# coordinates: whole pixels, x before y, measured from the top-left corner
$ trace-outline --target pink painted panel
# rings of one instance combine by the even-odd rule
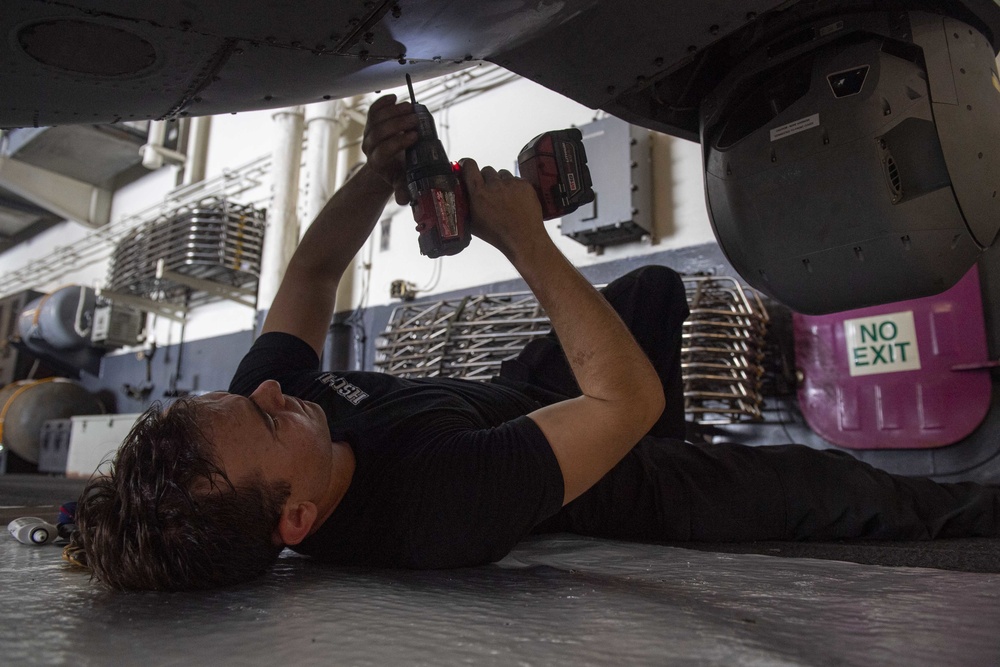
[[[984,364],[989,360],[978,273],[975,267],[953,287],[940,295],[822,316],[793,315],[797,367],[803,375],[798,394],[802,411],[811,428],[831,443],[852,449],[907,448],[935,448],[955,443],[970,434],[985,418],[990,403],[991,381],[988,369],[954,370],[955,366]]]

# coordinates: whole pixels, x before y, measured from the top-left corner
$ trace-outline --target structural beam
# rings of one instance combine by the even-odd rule
[[[109,190],[8,157],[0,157],[0,185],[23,198],[65,219],[74,221],[92,228],[102,227],[109,222],[112,194]]]
[[[97,296],[122,305],[128,306],[140,311],[150,312],[158,316],[177,322],[185,323],[187,311],[185,307],[164,302],[160,302],[134,295],[124,294],[101,288],[96,288]]]
[[[256,308],[255,296],[256,290],[239,287],[183,274],[166,269],[164,259],[157,260],[156,276],[157,280],[167,280],[190,288],[197,291],[201,291],[220,298],[226,299],[251,308]]]

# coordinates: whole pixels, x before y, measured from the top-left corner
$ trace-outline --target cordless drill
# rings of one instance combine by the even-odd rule
[[[406,175],[410,201],[419,234],[419,246],[422,254],[432,258],[456,254],[468,246],[470,239],[468,198],[459,175],[459,165],[448,161],[443,147],[437,136],[432,116],[426,106],[416,103],[411,80],[407,73],[406,80],[413,108],[418,117],[418,140],[405,153]],[[518,155],[519,174],[534,187],[540,201],[544,220],[560,217],[575,210],[581,205],[593,201],[595,197],[580,129],[572,128],[542,133],[530,141]]]
[[[456,254],[468,246],[471,239],[469,228],[469,213],[466,195],[459,176],[459,165],[448,160],[442,144],[438,138],[432,116],[426,106],[416,102],[409,73],[406,78],[413,109],[418,118],[418,139],[405,153],[405,169],[410,202],[419,235],[419,245],[421,253],[431,258]]]

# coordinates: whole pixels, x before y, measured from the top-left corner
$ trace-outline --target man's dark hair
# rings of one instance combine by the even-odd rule
[[[247,580],[265,573],[283,548],[273,543],[273,535],[289,492],[288,483],[267,484],[261,479],[241,480],[237,487],[212,459],[213,447],[198,421],[203,411],[212,409],[182,398],[165,411],[155,404],[137,420],[113,461],[109,474],[91,479],[80,498],[76,516],[78,530],[73,541],[84,550],[87,563],[96,578],[112,588],[122,590],[179,590],[211,588]]]

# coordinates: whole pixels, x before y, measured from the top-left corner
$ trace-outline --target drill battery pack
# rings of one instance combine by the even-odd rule
[[[582,205],[594,201],[595,196],[581,133],[577,128],[545,132],[528,142],[518,155],[518,163],[520,176],[531,183],[535,188],[542,206],[543,219],[548,220],[570,213]]]

